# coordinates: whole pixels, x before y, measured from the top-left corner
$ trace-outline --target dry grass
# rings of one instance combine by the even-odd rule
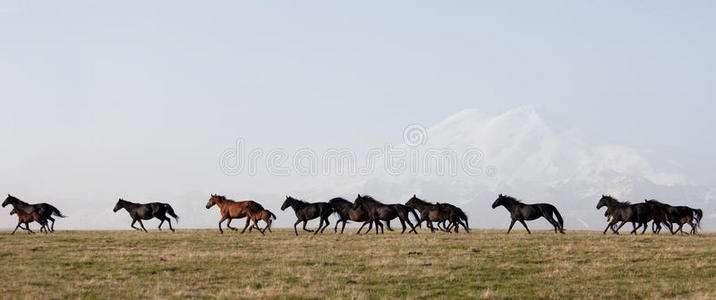
[[[592,232],[570,232],[566,235],[557,235],[544,231],[529,236],[522,230],[506,236],[503,231],[476,230],[470,234],[439,234],[401,235],[393,233],[382,236],[353,234],[313,236],[303,233],[296,238],[290,230],[277,230],[263,238],[255,233],[242,235],[231,232],[220,236],[216,230],[181,230],[175,233],[165,232],[58,232],[52,235],[35,235],[0,233],[0,292],[3,297],[50,298],[215,298],[257,297],[296,298],[458,298],[534,298],[716,298],[716,234],[708,233],[693,237],[664,235],[615,236]]]

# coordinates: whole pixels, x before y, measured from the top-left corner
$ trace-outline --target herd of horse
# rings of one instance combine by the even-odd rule
[[[297,219],[293,226],[295,235],[299,234],[297,227],[301,222],[303,231],[321,235],[330,224],[329,217],[334,214],[338,216],[334,229],[337,234],[340,224],[342,235],[348,221],[362,223],[356,234],[360,234],[367,224],[366,235],[375,227],[375,234],[384,233],[384,227],[391,231],[390,221],[398,219],[402,228],[401,234],[407,232],[417,234],[416,228],[421,228],[423,221],[431,232],[440,231],[458,233],[461,226],[468,234],[470,230],[467,216],[461,208],[447,203],[432,203],[421,199],[414,195],[404,204],[385,204],[367,195],[358,195],[353,203],[343,198],[334,198],[326,202],[307,202],[287,195],[281,207],[282,212],[290,207],[295,213]],[[643,235],[648,227],[648,223],[652,221],[652,231],[658,234],[664,225],[673,234],[696,234],[703,216],[702,210],[683,206],[673,206],[654,200],[646,200],[642,203],[622,202],[608,195],[602,195],[596,208],[608,207],[605,213],[608,223],[602,234],[611,229],[615,235],[627,223],[632,223],[634,235],[641,227]],[[271,232],[271,225],[277,216],[257,202],[251,200],[243,201],[233,201],[225,196],[212,194],[205,206],[207,210],[216,205],[222,215],[218,223],[219,232],[223,234],[222,223],[231,230],[238,231],[238,228],[231,226],[232,220],[246,218],[245,226],[241,232],[256,230],[265,236],[265,231]],[[510,214],[511,221],[507,233],[509,234],[516,222],[520,222],[529,234],[532,234],[525,221],[529,221],[544,218],[553,226],[555,233],[564,233],[564,220],[556,207],[548,203],[526,204],[510,196],[500,194],[492,205],[493,210],[502,205]],[[40,232],[49,233],[54,231],[55,216],[65,218],[57,208],[47,203],[29,204],[9,194],[1,206],[13,205],[10,215],[17,215],[19,222],[11,234],[20,229],[33,233],[28,224],[35,222],[41,225]],[[130,202],[120,198],[113,209],[114,213],[125,208],[132,219],[131,227],[136,230],[147,232],[142,220],[160,219],[158,229],[162,231],[162,225],[167,222],[170,230],[174,231],[170,216],[178,223],[179,218],[170,204],[155,202],[142,204]],[[319,218],[319,226],[314,230],[306,228],[308,221]],[[687,233],[682,230],[687,223],[692,229]],[[261,229],[258,221],[263,221],[266,225]],[[136,227],[139,222],[140,228]]]

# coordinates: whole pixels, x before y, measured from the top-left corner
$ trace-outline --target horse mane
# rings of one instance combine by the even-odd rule
[[[16,197],[9,194],[8,193],[8,198],[13,201],[18,202],[23,205],[29,205],[29,204],[23,201]]]
[[[620,201],[612,196],[610,195],[603,195],[603,199],[611,200],[615,204],[623,206],[627,206],[631,205],[631,202],[627,201]]]
[[[295,198],[291,196],[288,196],[288,198],[296,202],[303,204],[309,204],[308,202],[300,199]]]
[[[417,204],[424,205],[433,205],[433,204],[427,201],[421,199],[417,197],[414,197],[410,199],[419,203]]]
[[[514,203],[521,204],[525,204],[522,201],[518,200],[515,198],[511,196],[507,195],[501,195],[501,198],[505,200],[507,200]]]
[[[362,200],[367,201],[375,203],[383,204],[383,203],[373,198],[372,196],[368,195],[364,195],[360,196],[360,199],[364,199]]]

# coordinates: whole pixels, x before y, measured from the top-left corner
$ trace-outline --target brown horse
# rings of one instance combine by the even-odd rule
[[[18,228],[28,231],[28,235],[34,233],[29,227],[29,223],[36,222],[41,225],[40,232],[48,233],[47,224],[46,220],[42,219],[40,215],[36,210],[31,213],[27,213],[14,207],[10,214],[11,215],[17,214],[18,218],[18,223],[16,227],[11,234],[14,234]],[[25,228],[21,228],[21,224],[25,224]]]
[[[267,225],[263,230],[259,228],[255,225],[249,228],[249,232],[251,232],[253,228],[255,228],[263,233],[264,232],[268,229],[269,232],[273,232],[271,230],[272,220],[276,220],[276,216],[271,212],[268,210],[264,209],[257,213],[255,213],[251,214],[250,218],[251,218],[254,224],[258,224],[259,219],[260,220],[264,221]]]
[[[258,213],[265,209],[262,205],[254,201],[235,201],[228,199],[224,196],[216,195],[212,194],[205,208],[208,209],[215,205],[219,207],[222,217],[218,223],[220,232],[223,234],[223,230],[221,224],[226,220],[228,220],[226,224],[227,227],[232,230],[237,231],[238,229],[230,226],[232,219],[238,219],[246,217],[247,218],[245,227],[240,233],[244,233],[252,220],[252,214]],[[254,222],[253,226],[258,229],[257,220],[253,220]]]

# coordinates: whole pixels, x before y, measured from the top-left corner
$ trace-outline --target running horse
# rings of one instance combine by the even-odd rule
[[[116,204],[113,210],[115,213],[121,209],[125,209],[129,214],[133,220],[130,226],[135,230],[147,232],[147,231],[143,224],[142,220],[148,220],[155,218],[161,220],[158,227],[159,231],[162,231],[161,227],[166,220],[168,222],[170,230],[173,232],[175,231],[171,224],[171,219],[165,215],[168,214],[174,218],[178,224],[179,217],[175,213],[172,207],[166,203],[155,202],[144,204],[130,202],[120,198]],[[135,227],[135,222],[139,222],[141,229]]]
[[[555,233],[558,232],[564,234],[564,227],[562,217],[558,211],[553,205],[545,203],[533,204],[526,204],[510,196],[500,194],[492,205],[493,210],[499,206],[504,206],[511,215],[511,222],[507,234],[509,234],[513,227],[516,221],[519,221],[530,235],[531,233],[525,222],[526,221],[535,220],[541,217],[543,217],[549,221],[549,223],[553,225]],[[555,221],[553,214],[558,219]]]
[[[9,194],[8,196],[2,204],[2,207],[5,207],[9,204],[25,213],[30,214],[34,212],[37,212],[40,218],[44,220],[49,220],[53,223],[49,227],[49,232],[54,232],[54,227],[55,219],[52,217],[53,215],[58,217],[65,218],[65,216],[55,207],[49,204],[45,203],[33,204],[29,204]]]
[[[31,213],[27,213],[17,208],[13,208],[9,215],[17,215],[18,219],[18,223],[16,227],[11,234],[11,235],[15,233],[18,228],[28,231],[28,235],[34,233],[29,227],[29,223],[36,222],[41,225],[40,232],[48,233],[47,225],[47,221],[41,218],[39,214],[35,210]],[[25,228],[22,227],[21,224],[25,224]]]
[[[226,227],[237,232],[238,229],[230,226],[232,219],[238,219],[246,217],[247,218],[245,226],[241,232],[243,234],[249,226],[249,225],[252,220],[252,215],[257,214],[264,210],[264,207],[260,204],[252,200],[242,201],[234,201],[226,198],[226,196],[216,195],[212,194],[205,207],[209,209],[215,205],[218,206],[222,217],[218,223],[220,233],[224,234],[221,225],[226,219]],[[257,223],[258,219],[253,219],[253,228],[259,229]],[[259,232],[264,233],[260,229]]]

